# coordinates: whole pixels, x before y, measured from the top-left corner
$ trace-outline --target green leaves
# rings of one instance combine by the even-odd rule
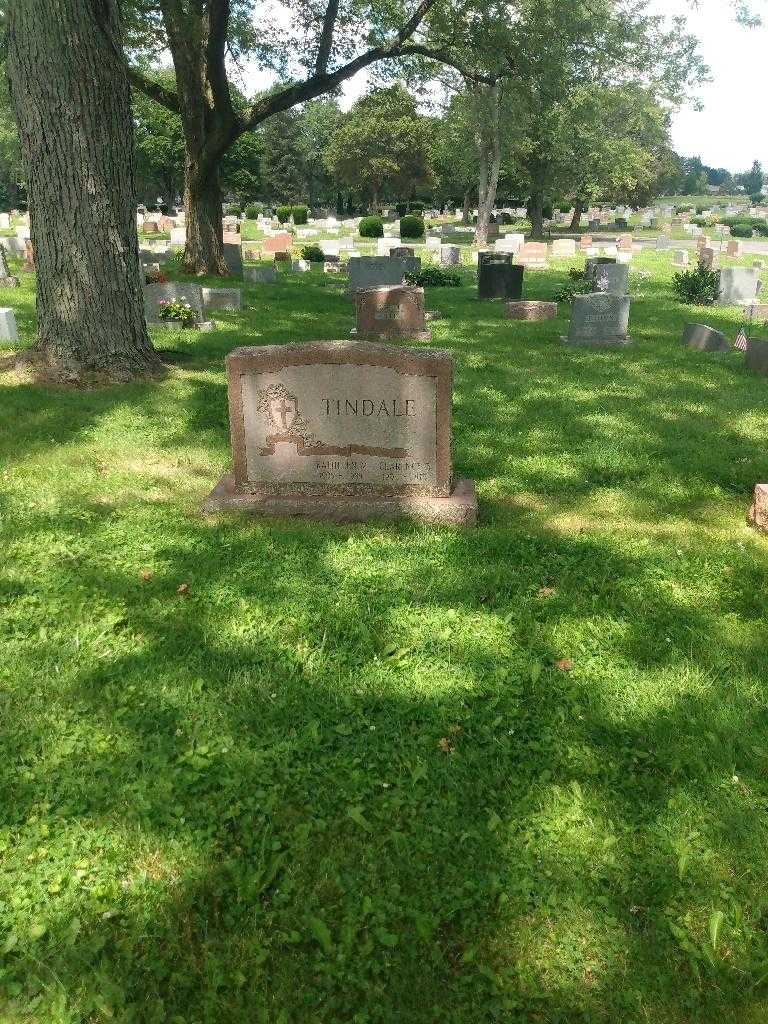
[[[325,954],[330,955],[333,951],[333,943],[330,930],[323,920],[315,916],[311,916],[307,918],[307,924],[311,933],[318,943]]]

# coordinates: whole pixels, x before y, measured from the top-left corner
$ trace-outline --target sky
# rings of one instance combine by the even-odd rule
[[[764,63],[768,58],[768,1],[752,0],[754,10],[764,15],[765,25],[749,28],[737,24],[729,0],[650,0],[649,12],[671,17],[682,15],[688,17],[689,29],[700,41],[700,54],[711,70],[713,81],[700,87],[698,97],[704,107],[700,112],[686,107],[672,117],[672,147],[682,156],[700,156],[704,164],[715,167],[724,167],[734,173],[747,170],[756,158],[768,169],[768,131],[765,117],[767,76]],[[367,90],[367,78],[363,72],[345,85],[341,102],[344,109]],[[265,88],[272,78],[251,71],[245,79],[249,89]]]
[[[768,54],[768,4],[754,3],[755,10],[764,14],[766,25],[754,28],[746,28],[736,23],[730,5],[723,0],[702,0],[694,10],[689,0],[658,0],[652,4],[655,13],[688,15],[690,32],[699,38],[701,55],[711,69],[713,81],[701,87],[699,97],[705,107],[701,112],[685,108],[674,116],[672,127],[673,148],[682,156],[700,156],[704,164],[736,172],[748,169],[755,158],[768,168],[768,134],[765,117],[766,75],[765,61]]]

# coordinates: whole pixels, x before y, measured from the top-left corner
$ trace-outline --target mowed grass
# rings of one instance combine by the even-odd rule
[[[275,286],[245,287],[243,313],[219,314],[216,333],[158,334],[157,343],[181,353],[164,382],[82,391],[38,387],[8,372],[0,381],[0,1021],[50,1024],[85,1022],[444,1024],[755,1024],[768,1020],[768,713],[768,541],[744,525],[753,484],[768,479],[767,379],[747,374],[742,355],[708,356],[681,349],[681,328],[688,318],[736,332],[737,310],[686,310],[671,298],[669,254],[637,256],[631,323],[635,346],[623,351],[574,351],[559,344],[568,320],[531,324],[504,321],[500,304],[477,302],[472,285],[428,293],[435,341],[455,354],[455,471],[478,481],[481,526],[465,533],[413,524],[354,526],[202,516],[198,505],[229,462],[224,355],[236,345],[347,337],[354,316],[336,277],[285,274]],[[32,278],[0,299],[16,308],[26,341],[33,337]],[[550,297],[566,271],[528,273],[527,296]]]

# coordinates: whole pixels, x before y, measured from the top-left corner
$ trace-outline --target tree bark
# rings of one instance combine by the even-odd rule
[[[544,204],[543,193],[537,190],[532,193],[529,200],[528,209],[529,218],[531,222],[531,238],[536,239],[543,239],[543,206]]]
[[[161,371],[161,362],[150,341],[145,321],[136,224],[130,93],[121,44],[121,25],[117,0],[88,4],[78,0],[13,0],[9,7],[7,70],[26,172],[37,279],[38,337],[29,357],[47,376],[72,380],[103,379],[124,380]]]
[[[475,83],[469,86],[476,126],[475,141],[478,160],[478,217],[474,241],[479,245],[486,245],[488,240],[488,229],[496,198],[501,162],[500,115],[501,85],[497,82],[488,88]]]
[[[470,209],[471,197],[468,191],[464,193],[463,201],[462,216],[461,224],[468,225],[471,223],[470,214]]]
[[[583,200],[577,197],[574,203],[574,211],[569,230],[575,232],[579,231],[581,218],[584,211],[584,205]]]
[[[229,272],[224,260],[221,191],[217,173],[203,174],[194,160],[187,154],[184,197],[186,240],[184,256],[184,267],[187,272],[202,275],[228,276]]]

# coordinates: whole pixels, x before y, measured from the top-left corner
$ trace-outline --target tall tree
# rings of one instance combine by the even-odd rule
[[[76,380],[92,376],[121,379],[158,371],[162,367],[146,330],[139,265],[134,198],[134,173],[130,95],[117,0],[102,0],[97,4],[85,4],[80,0],[11,0],[8,11],[8,74],[26,171],[37,276],[38,339],[30,355],[49,375]]]
[[[150,35],[153,49],[167,42],[177,75],[175,91],[160,86],[135,67],[130,74],[134,85],[181,116],[185,135],[185,202],[187,234],[184,262],[189,272],[227,275],[222,248],[220,168],[223,155],[244,132],[254,129],[274,115],[329,92],[368,66],[425,48],[411,41],[425,18],[441,0],[419,0],[408,14],[398,1],[376,0],[363,7],[355,0],[301,0],[284,6],[293,19],[291,28],[281,27],[282,42],[272,43],[266,21],[262,18],[257,32],[253,26],[253,6],[250,0],[156,0],[133,0],[131,21],[144,31],[132,41],[138,47]],[[259,97],[243,111],[236,108],[227,74],[227,56],[256,52],[265,59],[269,51],[286,65],[293,53],[299,56],[304,76]],[[164,35],[146,32],[146,19],[136,18],[136,13],[161,14]],[[362,21],[372,45],[361,52],[355,52]]]
[[[425,121],[419,114],[414,100],[399,83],[389,88],[374,90],[356,102],[329,142],[325,156],[327,165],[338,181],[361,191],[376,209],[385,188],[396,198],[407,198],[414,184],[430,181],[432,173]]]

